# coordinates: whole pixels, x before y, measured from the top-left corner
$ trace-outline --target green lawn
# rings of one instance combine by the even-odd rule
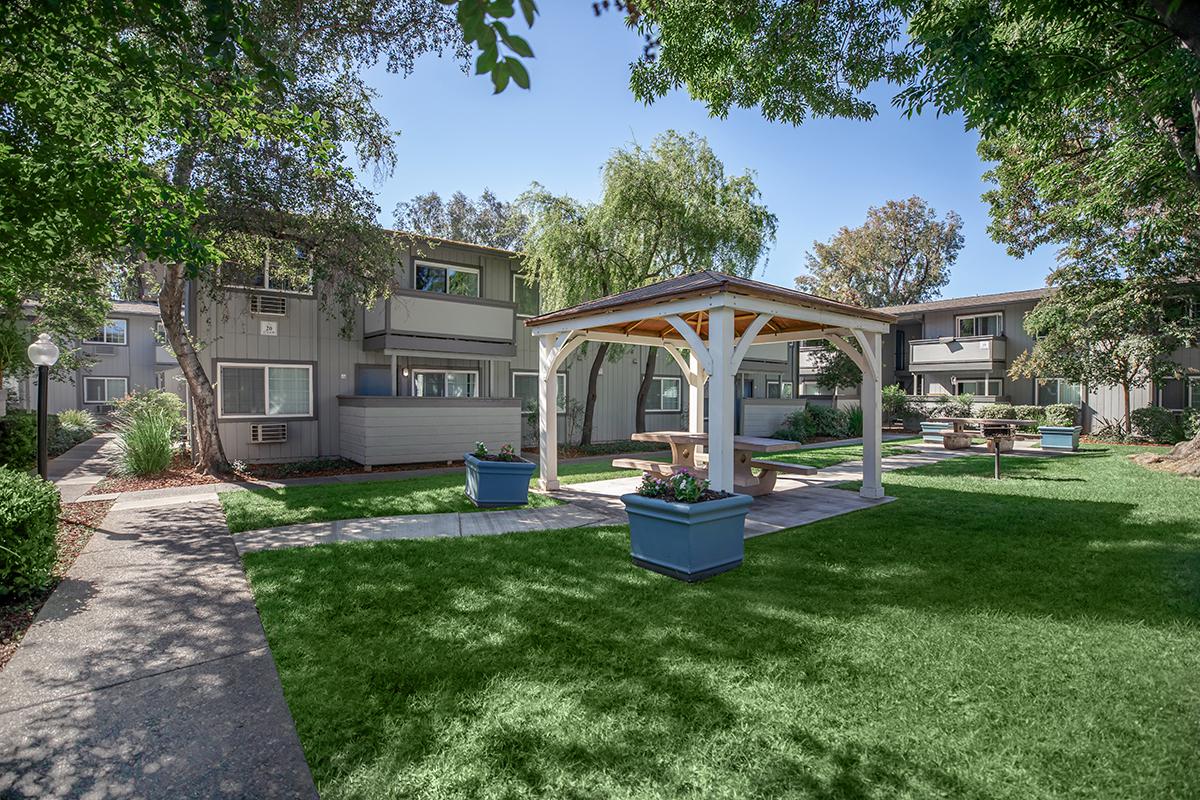
[[[384,516],[489,510],[476,508],[465,495],[463,472],[453,474],[351,483],[339,483],[227,492],[219,494],[231,532],[238,532],[298,523]],[[559,465],[560,483],[577,483],[639,474],[632,470],[614,470],[607,461]],[[545,495],[531,493],[529,507],[540,507],[560,504]]]
[[[357,543],[249,554],[245,562],[287,698],[322,797],[519,798],[1200,798],[1200,771],[1196,767],[1200,695],[1200,481],[1145,471],[1127,461],[1124,450],[1066,458],[1005,458],[1005,480],[992,481],[990,457],[970,457],[884,476],[894,503],[747,542],[745,566],[701,585],[687,586],[631,566],[625,528],[451,539]]]
[[[773,453],[757,454],[760,458],[797,464],[802,464],[819,468],[824,468],[852,460],[860,460],[863,456],[863,445],[846,445],[826,448],[802,449]],[[884,442],[881,453],[884,457],[916,452],[912,445],[921,443],[919,438]]]

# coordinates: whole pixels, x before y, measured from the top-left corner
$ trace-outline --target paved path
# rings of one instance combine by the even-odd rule
[[[110,432],[99,434],[79,444],[49,462],[47,476],[59,489],[62,502],[67,503],[74,502],[105,477],[114,465],[118,451],[116,434]]]
[[[111,512],[38,616],[11,662],[0,674],[0,797],[74,798],[107,797],[162,798],[316,798],[316,794],[241,563],[217,503],[211,502]]]

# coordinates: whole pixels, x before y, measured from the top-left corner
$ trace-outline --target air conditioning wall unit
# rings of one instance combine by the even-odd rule
[[[286,298],[278,295],[266,295],[252,294],[250,297],[250,311],[254,314],[273,316],[286,316],[286,309],[287,303]]]
[[[114,355],[116,351],[114,346],[108,345],[97,345],[93,347],[95,355]]]
[[[272,444],[283,443],[287,441],[287,423],[264,423],[262,424],[251,424],[250,429],[250,444]]]

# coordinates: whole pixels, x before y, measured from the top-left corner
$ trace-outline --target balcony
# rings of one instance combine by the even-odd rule
[[[912,371],[950,368],[986,370],[1002,369],[1007,362],[1006,340],[1002,335],[958,338],[946,337],[938,339],[915,340],[910,343],[910,355],[908,367]]]
[[[387,302],[366,311],[364,318],[363,346],[365,350],[385,350],[405,354],[422,354],[472,358],[511,358],[516,355],[515,336],[515,305],[508,302],[472,297],[404,290],[395,293]]]

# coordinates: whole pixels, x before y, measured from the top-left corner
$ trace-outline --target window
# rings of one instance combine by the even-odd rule
[[[821,348],[826,344],[827,340],[823,338],[817,339],[805,339],[798,342],[800,348]]]
[[[681,410],[681,377],[653,377],[646,401],[646,411],[677,412]]]
[[[1196,409],[1200,409],[1200,377],[1191,377],[1188,382],[1189,388],[1189,400],[1188,404],[1190,408]]]
[[[275,251],[269,249],[264,253],[262,267],[244,268],[228,262],[221,267],[227,277],[226,287],[257,289],[293,294],[313,294],[313,274],[310,257],[302,247],[283,248],[277,246]]]
[[[313,382],[312,367],[308,365],[280,365],[224,363],[218,365],[219,417],[246,417],[269,416],[288,417],[311,416],[313,401]]]
[[[478,373],[471,371],[445,371],[419,370],[414,372],[413,395],[420,397],[441,397],[458,398],[478,396]]]
[[[777,376],[773,378],[768,378],[766,382],[766,395],[768,399],[791,399],[793,396],[793,382],[782,380],[782,376]]]
[[[990,336],[997,336],[1001,334],[1003,329],[1003,318],[1001,312],[993,312],[989,313],[956,317],[957,337]]]
[[[528,415],[534,415],[538,412],[539,398],[539,374],[532,372],[512,372],[512,397],[521,400],[522,413]],[[567,374],[560,371],[557,375],[557,394],[556,403],[557,413],[561,414],[566,413],[567,401]]]
[[[957,383],[956,394],[961,395],[969,394],[977,396],[985,396],[998,397],[1002,395],[1002,379],[968,378],[966,379],[958,379]]]
[[[1037,404],[1041,406],[1063,403],[1078,405],[1081,399],[1081,393],[1079,384],[1072,383],[1060,378],[1052,378],[1037,381]]]
[[[128,323],[126,319],[108,319],[101,330],[96,333],[94,337],[85,343],[93,344],[127,345]]]
[[[800,382],[799,387],[799,396],[819,396],[828,394],[829,392],[821,387],[816,380],[805,380]]]
[[[528,282],[522,277],[518,275],[513,275],[513,296],[517,315],[524,317],[537,316],[540,310],[540,299],[537,287]]]
[[[895,367],[896,370],[907,370],[908,366],[908,360],[906,334],[904,330],[896,330],[894,338],[895,351],[894,349]]]
[[[415,288],[419,291],[474,297],[478,297],[480,293],[480,278],[478,269],[435,264],[417,261],[416,266],[416,275]]]
[[[108,404],[126,396],[128,392],[128,379],[123,377],[84,377],[84,402],[88,404]]]

